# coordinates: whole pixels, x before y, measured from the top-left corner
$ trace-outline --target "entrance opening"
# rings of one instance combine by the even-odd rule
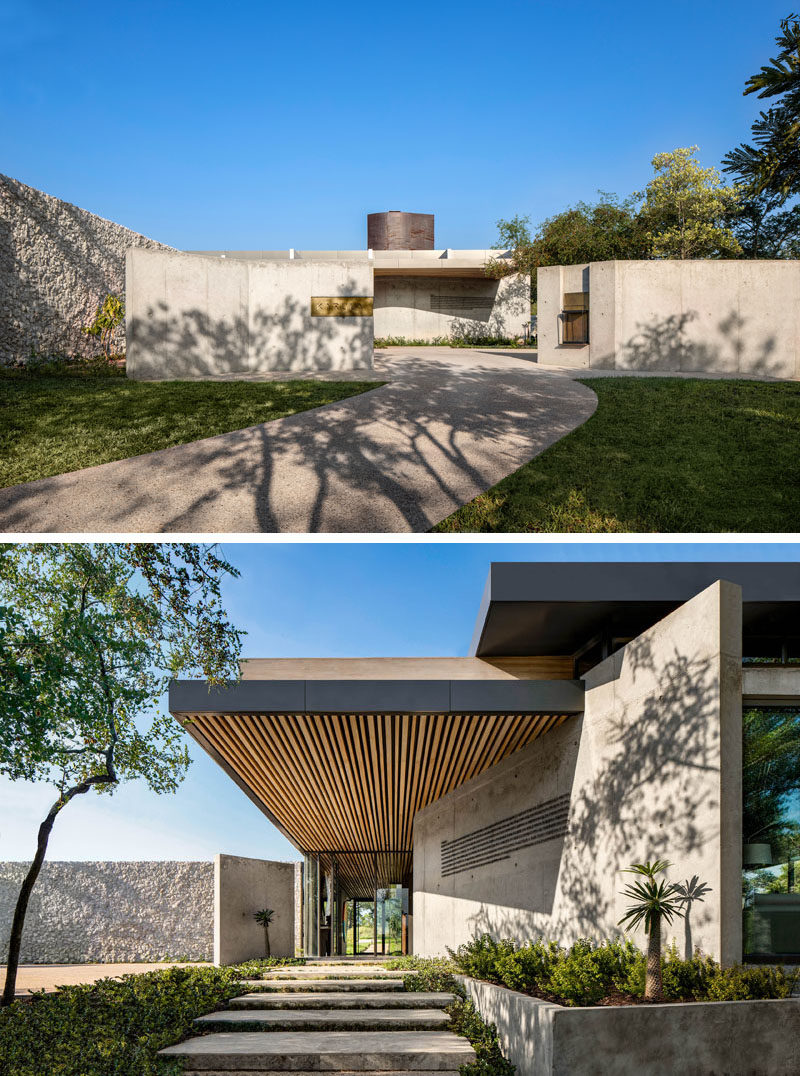
[[[304,927],[304,952],[307,957],[336,956],[348,957],[405,955],[410,951],[411,907],[411,852],[331,852],[306,853],[304,865],[303,917]]]

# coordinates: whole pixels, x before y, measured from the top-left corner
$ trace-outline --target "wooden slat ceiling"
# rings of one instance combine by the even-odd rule
[[[409,851],[412,847],[412,822],[417,811],[501,761],[567,719],[564,714],[371,714],[234,714],[218,715],[203,713],[182,718],[189,732],[226,766],[302,852],[374,852]]]

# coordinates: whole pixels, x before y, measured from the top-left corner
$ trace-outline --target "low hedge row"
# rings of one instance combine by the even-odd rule
[[[93,984],[61,987],[55,994],[36,993],[0,1010],[0,1073],[9,1076],[161,1076],[182,1071],[182,1065],[157,1060],[158,1051],[183,1039],[191,1032],[193,1019],[223,1006],[242,989],[237,985],[238,973],[232,968],[175,968],[102,980]]]
[[[642,999],[644,993],[646,956],[630,942],[611,941],[596,945],[586,940],[577,942],[568,948],[559,947],[556,943],[539,941],[520,946],[509,940],[496,941],[487,933],[450,952],[454,967],[463,974],[564,1005],[584,1006],[595,1005],[605,1000],[610,1002]],[[682,959],[673,946],[662,957],[664,999],[680,1001],[719,1001],[790,997],[800,973],[788,974],[781,968],[736,965],[726,968],[698,952],[691,960]]]
[[[385,966],[410,971],[404,978],[405,989],[411,991],[443,991],[455,994],[455,1000],[446,1010],[450,1018],[449,1029],[454,1033],[466,1037],[476,1052],[476,1062],[460,1066],[460,1076],[514,1076],[515,1066],[503,1056],[500,1046],[496,1026],[485,1022],[472,1002],[466,999],[464,989],[455,978],[453,965],[450,960],[438,958],[404,957],[388,962]]]

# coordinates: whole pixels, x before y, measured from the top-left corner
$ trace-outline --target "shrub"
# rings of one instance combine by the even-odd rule
[[[706,995],[709,1000],[721,1001],[784,998],[790,997],[798,980],[800,973],[786,973],[783,968],[734,965],[723,970],[715,966],[715,972],[709,982]]]
[[[667,951],[662,959],[662,977],[664,997],[673,1000],[692,1000],[708,997],[709,984],[720,971],[719,967],[710,957],[703,957],[698,950],[689,961],[681,958],[674,943]]]
[[[458,947],[456,951],[447,949],[451,959],[463,973],[475,978],[497,983],[502,982],[498,966],[498,962],[515,951],[514,943],[510,941],[495,941],[487,932]]]
[[[449,1029],[454,1033],[466,1037],[476,1052],[476,1061],[460,1067],[461,1076],[514,1076],[515,1066],[504,1057],[501,1051],[495,1024],[487,1024],[481,1017],[472,1002],[463,999],[459,999],[446,1009],[450,1017]]]
[[[569,1005],[586,1006],[597,1004],[608,992],[609,978],[603,974],[603,963],[589,941],[580,941],[574,945],[557,960],[552,968],[547,986],[548,991]]]
[[[498,952],[496,963],[497,971],[500,981],[510,989],[524,991],[532,987],[542,991],[546,989],[560,952],[556,944],[537,941],[520,947],[516,949],[508,948]]]
[[[399,958],[385,963],[385,967],[389,970],[408,970],[411,974],[406,975],[403,980],[405,989],[414,992],[440,991],[454,993],[463,996],[463,988],[456,981],[453,974],[455,968],[451,961],[443,958],[424,958],[411,956]]]
[[[517,947],[511,941],[497,941],[483,934],[451,953],[456,969],[467,975],[567,1005],[588,1006],[621,994],[632,1000],[642,999],[645,993],[646,957],[632,942],[610,941],[598,945],[586,940],[579,941],[566,949],[541,941]],[[681,959],[674,944],[661,958],[664,999],[678,1001],[709,1000],[738,1000],[787,997],[791,995],[800,973],[787,973],[781,968],[735,966],[724,970],[712,959],[697,952],[690,960]]]
[[[101,980],[94,984],[62,987],[54,994],[37,993],[0,1010],[0,1072],[15,1076],[149,1076],[180,1071],[179,1067],[156,1060],[159,1049],[177,1042],[191,1033],[193,1020],[224,1005],[242,990],[232,969],[204,968],[176,968]]]

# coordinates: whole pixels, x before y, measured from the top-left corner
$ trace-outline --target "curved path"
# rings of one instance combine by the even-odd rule
[[[387,385],[350,399],[239,431],[0,490],[0,529],[9,532],[140,532],[394,532],[425,531],[588,419],[598,404],[593,391],[558,372],[543,370],[525,353],[427,348],[392,349],[376,359],[376,375],[391,379]]]

